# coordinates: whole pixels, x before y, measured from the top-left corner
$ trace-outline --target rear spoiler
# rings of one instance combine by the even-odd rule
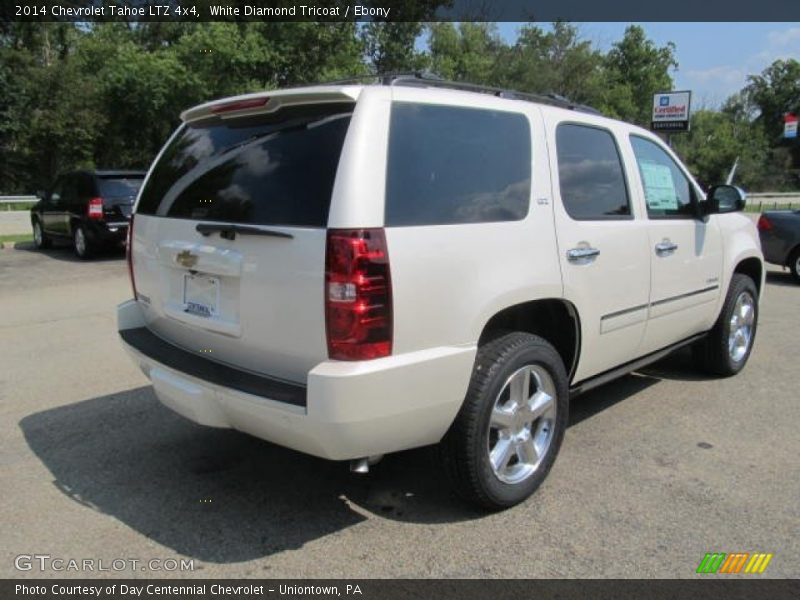
[[[223,118],[273,112],[284,106],[299,104],[353,102],[357,100],[363,86],[343,86],[338,87],[328,86],[318,86],[280,90],[266,91],[225,98],[202,104],[189,109],[181,113],[181,118],[183,122],[193,121],[216,115]]]

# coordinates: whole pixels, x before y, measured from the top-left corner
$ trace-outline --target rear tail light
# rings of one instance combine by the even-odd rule
[[[128,228],[126,244],[126,258],[129,275],[133,292],[133,298],[136,299],[137,295],[133,265],[133,252],[132,248],[133,240],[134,214],[131,214]]]
[[[102,219],[104,215],[103,206],[103,199],[99,197],[96,197],[89,200],[87,210],[87,214],[88,218],[95,220]]]
[[[392,327],[393,323],[391,282],[388,253],[384,229],[331,230],[327,231],[325,298],[327,343],[329,358],[348,361],[373,359],[390,355],[392,348]]]
[[[757,226],[758,230],[763,231],[768,231],[773,229],[773,225],[766,216],[762,214],[757,222]]]

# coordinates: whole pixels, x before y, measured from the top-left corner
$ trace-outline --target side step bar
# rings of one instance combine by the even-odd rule
[[[573,385],[570,389],[570,397],[573,397],[605,384],[624,375],[637,370],[652,363],[657,361],[678,349],[691,344],[704,338],[708,334],[702,333],[690,337],[667,347],[624,364],[620,366],[591,377]]]

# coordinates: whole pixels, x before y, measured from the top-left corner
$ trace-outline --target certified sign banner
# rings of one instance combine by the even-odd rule
[[[798,117],[793,114],[787,114],[784,118],[784,138],[798,138]]]
[[[674,91],[655,94],[653,98],[653,108],[651,125],[651,129],[655,131],[689,131],[691,91]]]

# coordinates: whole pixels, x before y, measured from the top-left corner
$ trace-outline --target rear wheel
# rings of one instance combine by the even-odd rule
[[[440,446],[442,459],[458,493],[469,501],[487,509],[496,510],[512,506],[528,498],[546,478],[560,447],[568,419],[568,382],[563,362],[554,348],[542,338],[526,333],[510,333],[494,340],[479,349],[465,401],[454,423]]]
[[[51,241],[49,237],[45,234],[41,224],[38,219],[35,219],[32,224],[33,228],[33,235],[34,241],[36,248],[41,249],[45,249],[51,247]]]
[[[800,283],[800,245],[791,253],[788,264],[790,271],[796,282]]]
[[[85,230],[82,225],[77,225],[73,232],[73,246],[75,254],[82,259],[87,259],[91,257],[93,249],[90,244]]]
[[[701,365],[710,373],[722,376],[730,376],[739,372],[745,365],[750,355],[757,330],[758,312],[758,292],[755,284],[751,278],[739,273],[733,275],[720,317],[704,342],[698,349],[695,356],[700,359]]]

